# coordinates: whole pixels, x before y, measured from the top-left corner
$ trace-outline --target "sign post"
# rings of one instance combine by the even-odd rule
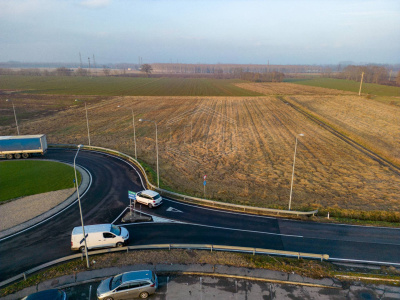
[[[130,200],[130,213],[132,216],[132,200],[134,200],[134,206],[136,202],[136,193],[132,191],[128,191],[128,196]],[[135,207],[134,210],[135,212]]]
[[[204,181],[203,180],[204,190],[204,198],[205,200],[206,186],[206,179],[207,175],[204,175],[203,179]]]

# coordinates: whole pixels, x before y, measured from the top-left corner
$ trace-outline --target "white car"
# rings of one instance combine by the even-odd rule
[[[138,192],[136,195],[136,201],[143,204],[148,205],[149,208],[152,208],[158,206],[162,204],[162,198],[159,193],[156,192],[151,190],[143,190],[145,191]]]

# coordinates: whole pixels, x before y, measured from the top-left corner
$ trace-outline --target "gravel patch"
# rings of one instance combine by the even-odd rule
[[[0,231],[8,229],[15,226],[32,219],[46,212],[64,201],[75,192],[74,188],[73,188],[49,192],[25,197],[14,200],[1,205],[0,208]]]

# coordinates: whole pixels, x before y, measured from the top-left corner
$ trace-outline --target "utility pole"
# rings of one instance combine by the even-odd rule
[[[96,69],[95,55],[93,53],[93,59],[94,69]]]
[[[91,76],[90,71],[90,57],[88,57],[88,61],[89,71],[90,76]]]
[[[81,54],[79,51],[80,64],[80,68],[82,68],[82,61]]]
[[[360,84],[359,93],[359,97],[361,94],[361,92],[363,80],[364,72],[362,72],[361,80]]]

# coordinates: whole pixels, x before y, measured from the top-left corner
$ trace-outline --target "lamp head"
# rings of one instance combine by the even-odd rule
[[[142,120],[144,119],[139,119],[140,122],[144,121]]]
[[[78,149],[82,147],[82,144],[79,144],[78,147]]]
[[[300,136],[304,136],[304,134],[300,133],[301,134],[297,134]]]

